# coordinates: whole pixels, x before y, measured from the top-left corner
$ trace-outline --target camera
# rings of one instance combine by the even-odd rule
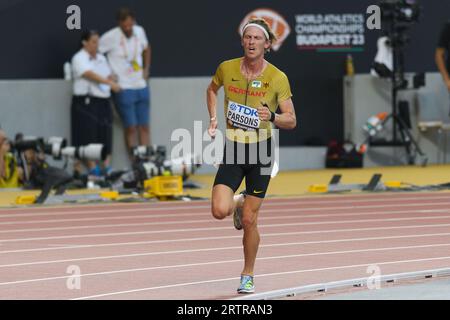
[[[177,175],[182,176],[183,180],[186,180],[191,174],[195,173],[195,171],[200,165],[198,157],[195,155],[189,154],[185,156],[168,160],[165,160],[161,163],[150,161],[136,163],[133,167],[135,172],[135,176],[136,180],[142,182],[155,176],[164,175]]]
[[[117,189],[139,189],[143,188],[145,180],[158,176],[167,176],[173,175],[182,176],[183,182],[191,175],[195,173],[196,169],[200,166],[201,159],[197,155],[188,154],[185,156],[172,159],[166,159],[166,147],[161,145],[153,145],[147,146],[143,145],[135,147],[130,150],[133,157],[132,166],[131,170],[113,172],[106,179],[112,188]]]
[[[201,160],[199,156],[195,154],[188,154],[185,156],[164,161],[164,167],[168,169],[174,175],[179,175],[183,177],[183,181],[187,179],[189,175],[195,173],[196,169],[200,167],[200,162]]]
[[[70,146],[66,147],[61,150],[58,156],[61,158],[62,156],[74,158],[81,160],[91,160],[96,161],[100,160],[104,161],[107,157],[106,150],[103,144],[87,144],[89,145],[76,147]]]
[[[152,145],[148,146],[142,145],[141,146],[137,146],[133,148],[132,148],[131,152],[135,160],[135,162],[150,161],[157,163],[162,164],[163,161],[166,160],[166,147],[161,145]]]
[[[11,150],[14,151],[19,152],[23,152],[27,150],[42,151],[43,153],[45,143],[44,142],[43,138],[29,137],[23,137],[22,135],[18,135],[18,136],[14,142],[11,142]]]
[[[420,6],[416,0],[385,0],[380,2],[379,6],[380,6],[382,14],[382,20],[400,22],[409,24],[414,22],[418,22],[420,16],[421,10]]]
[[[48,138],[44,145],[44,153],[52,156],[56,160],[60,160],[62,157],[62,149],[66,147],[67,143],[65,138],[59,137],[51,137],[49,138]]]
[[[134,157],[133,169],[136,180],[142,182],[155,176],[162,175],[181,175],[185,181],[200,165],[200,161],[196,155],[188,154],[182,157],[171,159],[166,159],[166,147],[159,145],[152,145],[150,146],[138,146],[132,149],[132,153]]]
[[[47,139],[40,137],[25,136],[18,134],[15,141],[11,145],[12,149],[20,153],[27,150],[31,150],[51,156],[56,160],[60,160],[65,157],[75,158],[81,160],[105,160],[107,155],[103,144],[91,144],[84,146],[75,147],[71,146],[67,146],[67,140],[61,137],[51,137]]]

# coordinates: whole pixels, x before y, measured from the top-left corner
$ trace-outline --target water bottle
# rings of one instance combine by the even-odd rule
[[[376,116],[371,116],[367,121],[364,126],[364,130],[369,133],[370,136],[374,136],[377,132],[377,131],[381,130],[380,123],[380,119]]]
[[[366,132],[368,132],[370,136],[373,136],[378,132],[382,130],[382,124],[383,120],[387,117],[387,112],[382,112],[370,117],[364,125],[363,128]]]
[[[71,63],[69,62],[65,62],[67,63],[64,63],[64,78],[67,82],[68,81],[72,80],[72,76]]]

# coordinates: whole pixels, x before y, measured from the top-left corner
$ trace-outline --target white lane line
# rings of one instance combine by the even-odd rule
[[[273,202],[290,201],[307,201],[313,203],[325,201],[334,203],[342,201],[376,201],[380,199],[380,194],[372,194],[365,193],[361,194],[343,194],[335,195],[327,194],[284,196],[266,197],[267,201]],[[446,191],[441,192],[437,191],[429,192],[418,191],[416,192],[395,192],[391,193],[387,192],[382,194],[383,200],[393,200],[410,199],[414,200],[419,197],[425,199],[442,199],[450,197],[450,193]],[[175,203],[159,202],[154,202],[143,203],[141,202],[132,203],[134,202],[126,203],[120,202],[85,204],[85,203],[77,205],[78,207],[89,208],[124,207],[141,207],[146,205],[163,207],[166,206],[171,206]],[[69,209],[74,206],[68,204],[62,205],[51,205],[29,206],[7,207],[0,207],[0,213],[5,212],[7,213],[28,210],[37,211],[41,211],[57,209]],[[202,204],[203,203],[210,203],[210,199],[206,199],[204,200],[197,200],[188,203]],[[188,202],[181,201],[177,204],[181,205]]]
[[[316,256],[323,256],[369,252],[404,250],[430,248],[450,246],[450,243],[444,243],[440,244],[423,245],[409,246],[393,247],[373,248],[369,248],[353,250],[335,251],[313,253],[286,255],[263,257],[257,258],[258,261],[264,260],[285,259]],[[143,268],[125,269],[85,274],[80,276],[86,277],[88,276],[105,275],[140,271],[159,270],[170,269],[174,268],[195,267],[216,264],[242,262],[242,259],[235,259],[231,260],[227,260],[210,262],[196,263],[177,265],[172,265],[152,267]],[[63,276],[23,280],[4,282],[0,282],[0,286],[23,283],[45,281],[74,277],[69,275],[67,276]],[[80,261],[80,259],[57,261],[53,263],[59,263],[76,261]],[[220,248],[213,248],[215,249],[193,250],[196,251],[216,251]],[[241,245],[236,247],[230,247],[225,249],[242,249]],[[22,264],[12,265],[10,267],[22,266]],[[265,247],[272,247],[272,245],[264,246]],[[88,260],[98,260],[93,258]],[[148,255],[153,255],[153,253],[149,253]],[[180,253],[174,251],[172,253]],[[181,251],[185,253],[189,251]]]
[[[393,261],[377,262],[361,264],[347,265],[343,266],[309,269],[298,270],[263,274],[257,275],[258,278],[267,277],[278,276],[302,273],[348,269],[362,267],[367,267],[371,265],[385,265],[400,264],[422,262],[437,261],[450,259],[450,255],[445,257],[421,259],[403,260]],[[151,287],[130,290],[122,291],[118,291],[94,295],[88,296],[84,296],[72,299],[73,300],[82,300],[98,298],[109,296],[133,293],[156,290],[161,289],[167,289],[177,287],[183,287],[187,286],[204,284],[209,283],[213,283],[238,280],[240,277],[233,277],[231,278],[227,278],[207,280],[203,281],[179,283],[174,284],[170,285]]]
[[[0,222],[0,225],[5,225],[28,224],[50,223],[71,222],[80,222],[114,220],[144,219],[156,219],[170,217],[178,217],[182,218],[187,217],[192,217],[209,215],[209,211],[203,211],[205,212],[197,213],[173,214],[160,214],[144,215],[146,214],[138,215],[111,216],[103,217],[88,218],[54,219],[49,219],[26,221],[20,221],[16,220],[14,221]]]
[[[0,244],[4,243],[41,240],[64,239],[82,238],[99,237],[103,237],[121,235],[153,234],[172,233],[199,231],[206,231],[229,230],[229,226],[224,227],[194,228],[157,230],[132,232],[110,233],[105,233],[83,234],[64,236],[42,237],[25,238],[3,239],[0,240]],[[445,216],[422,217],[398,218],[365,219],[337,221],[308,222],[273,224],[265,224],[259,225],[259,228],[283,227],[296,226],[312,226],[316,225],[341,224],[357,223],[378,222],[391,222],[404,221],[427,220],[450,219],[450,215],[443,215]]]
[[[0,230],[0,234],[19,232],[38,232],[51,231],[74,230],[90,229],[105,228],[126,227],[154,226],[161,225],[208,223],[212,223],[215,221],[210,217],[207,219],[195,220],[173,221],[150,222],[146,222],[122,224],[99,224],[78,226],[64,227],[31,228],[27,229],[16,229]],[[407,214],[420,213],[443,213],[445,212],[450,213],[450,209],[436,209],[434,210],[419,210],[397,211],[390,211],[380,212],[376,211],[370,212],[363,212],[335,214],[288,215],[282,216],[268,216],[270,217],[261,216],[258,221],[293,219],[302,219],[319,218],[332,217],[334,218],[350,216],[356,216],[375,215],[379,216],[384,215],[391,215],[407,213]],[[299,210],[296,208],[287,209],[264,210],[263,213],[296,212]],[[110,220],[104,218],[101,220]],[[206,214],[198,214],[203,216]]]
[[[41,213],[24,213],[8,214],[0,215],[0,218],[23,217],[34,217],[49,216],[53,216],[60,217],[58,216],[80,215],[84,215],[97,213],[106,214],[128,212],[137,212],[150,213],[154,211],[179,211],[193,209],[205,209],[210,208],[210,205],[191,205],[193,206],[174,207],[170,207],[166,208],[162,207],[133,208],[121,209],[117,209],[113,207],[105,209],[93,210],[81,210],[82,207],[77,207],[78,211],[60,211]]]
[[[188,238],[164,240],[157,240],[143,241],[129,242],[107,243],[91,245],[66,245],[62,244],[54,245],[50,245],[55,247],[50,247],[1,251],[0,254],[5,254],[31,252],[35,252],[59,250],[74,249],[92,248],[109,247],[135,245],[157,244],[161,244],[196,241],[205,241],[229,239],[241,239],[242,235],[240,234],[235,236],[228,235],[224,236]],[[394,230],[407,229],[450,227],[450,224],[436,224],[434,225],[423,225],[405,226],[369,228],[323,230],[311,231],[290,232],[276,233],[263,233],[262,237],[273,237],[292,236],[312,234],[333,233],[355,232],[362,231]],[[407,235],[403,236],[383,237],[378,239],[412,237],[420,237],[446,235],[446,233],[435,233],[433,234]],[[328,241],[354,241],[353,238],[330,240]],[[316,243],[321,243],[322,242],[305,242],[303,244]],[[360,238],[363,240],[370,240],[373,238]],[[328,243],[327,240],[322,243]]]
[[[188,203],[184,201],[175,202],[155,201],[149,201],[147,202],[112,202],[84,203],[76,204],[80,207],[91,208],[96,208],[107,207],[112,205],[116,207],[136,207],[148,205],[157,206],[174,205],[178,203],[180,205]],[[24,205],[22,206],[18,205],[14,207],[0,207],[0,213],[3,211],[16,211],[31,210],[42,211],[46,210],[71,208],[74,204],[65,203],[67,204],[48,205],[44,204],[38,205]],[[200,203],[205,203],[211,201],[208,199],[203,200],[196,200],[191,202]],[[434,196],[438,194],[429,193],[425,194],[423,195],[427,195]]]
[[[61,263],[87,261],[92,261],[125,258],[140,257],[164,255],[179,254],[222,251],[227,250],[242,250],[242,246],[231,246],[227,247],[219,247],[195,249],[183,250],[177,250],[153,252],[121,255],[99,256],[83,258],[52,260],[53,261],[48,260],[22,263],[0,265],[0,268],[20,267]],[[422,248],[450,246],[449,242],[444,244],[438,244],[414,246],[388,247],[383,248],[365,249],[351,250],[343,251],[325,252],[306,254],[294,255],[288,257],[298,257],[322,255],[352,253],[373,251],[396,250],[415,248]],[[272,248],[277,247],[298,246],[304,243],[302,242],[294,242],[290,243],[262,245],[259,248]]]
[[[206,220],[210,222],[212,218],[209,211],[199,213],[173,214],[141,215],[130,215],[106,217],[88,218],[66,219],[51,219],[43,220],[21,221],[16,221],[0,222],[0,225],[25,225],[45,223],[47,224],[51,223],[70,222],[83,222],[111,220],[149,219],[154,219],[176,217],[194,217],[207,215],[210,218]],[[418,209],[420,210],[394,211],[386,211],[382,212],[378,211],[361,212],[351,213],[334,213],[330,214],[308,215],[303,214],[302,217],[340,217],[344,216],[367,215],[371,214],[384,215],[390,214],[417,213],[449,212],[450,212],[450,209]],[[276,209],[272,210],[262,210],[260,211],[266,213],[273,212],[277,212],[281,211],[286,212],[292,211],[296,212],[299,209]],[[263,216],[259,219],[273,219],[273,217],[267,217]]]
[[[210,205],[186,205],[188,206],[166,207],[161,206],[159,207],[133,208],[125,209],[120,209],[115,210],[113,206],[110,208],[98,210],[82,210],[65,212],[29,213],[20,213],[14,214],[14,217],[29,217],[52,216],[60,217],[60,216],[92,214],[97,213],[110,213],[133,212],[140,212],[149,213],[155,211],[178,211],[194,209],[210,209]],[[443,202],[429,203],[419,203],[399,204],[371,206],[355,206],[333,207],[307,208],[299,208],[299,210],[328,210],[349,209],[357,207],[362,208],[388,208],[394,206],[425,206],[446,205],[450,204],[450,196],[445,197],[413,198],[407,198],[403,200],[413,200],[417,201],[430,200],[448,200]],[[373,202],[378,203],[382,200],[379,199],[375,199],[368,201],[363,200],[359,201],[327,201],[307,202],[295,201],[271,202],[269,201],[264,203],[262,209],[266,207],[294,205],[302,205],[339,204],[340,202],[347,203]],[[0,218],[12,218],[12,213],[0,215]],[[387,202],[392,201],[389,199],[383,199],[382,202]],[[391,200],[396,202],[396,200]]]
[[[179,229],[154,230],[150,231],[125,232],[117,233],[105,233],[83,234],[64,236],[42,237],[25,238],[5,239],[0,240],[0,244],[14,242],[32,241],[41,240],[70,239],[93,238],[113,236],[150,234],[160,234],[203,231],[207,231],[230,230],[229,226],[224,227],[195,228]],[[450,219],[450,216],[444,216],[422,217],[402,218],[376,219],[365,219],[355,220],[337,221],[309,222],[276,224],[267,224],[259,225],[259,228],[288,227],[295,226],[306,226],[317,225],[338,224],[360,223],[373,222],[392,222],[403,221],[426,220],[446,219]]]

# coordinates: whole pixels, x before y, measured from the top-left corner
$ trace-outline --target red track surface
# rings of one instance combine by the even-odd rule
[[[231,217],[220,222],[211,218],[209,201],[201,202],[93,205],[11,209],[0,210],[0,299],[223,299],[235,297],[243,261],[241,239],[243,234],[233,228]],[[382,274],[388,274],[450,267],[450,193],[397,193],[361,195],[266,199],[261,211],[259,221],[261,244],[256,265],[255,285],[258,293],[292,287],[369,276],[366,269],[370,265],[378,265]],[[82,277],[75,280],[71,272],[79,268]],[[77,284],[79,279],[80,289],[68,289]]]

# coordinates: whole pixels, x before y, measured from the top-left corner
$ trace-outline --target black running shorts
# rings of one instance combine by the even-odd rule
[[[273,151],[271,148],[271,139],[256,143],[249,144],[234,142],[227,140],[222,164],[220,165],[214,181],[214,186],[220,184],[226,185],[236,192],[240,185],[245,176],[246,190],[247,194],[255,197],[264,198],[271,178],[270,173],[273,160],[272,157]]]

